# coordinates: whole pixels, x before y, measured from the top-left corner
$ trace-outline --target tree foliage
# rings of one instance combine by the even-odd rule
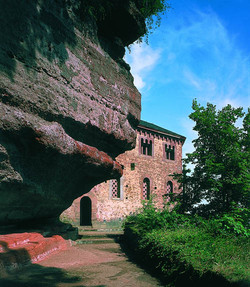
[[[148,34],[152,32],[155,29],[160,26],[162,17],[171,7],[168,1],[169,0],[137,0],[137,5],[138,5],[143,16],[146,20],[146,28],[147,26],[146,35],[146,40],[148,35]]]
[[[170,5],[167,0],[129,0],[134,3],[139,10],[142,16],[145,20],[146,26],[146,31],[144,35],[146,35],[146,42],[147,40],[147,36],[160,25],[162,17],[165,13],[167,11],[170,9]],[[81,4],[81,9],[84,15],[88,14],[98,20],[102,20],[106,17],[111,16],[111,12],[114,6],[115,0],[80,0]],[[138,40],[142,42],[142,37]]]
[[[232,211],[235,207],[242,208],[247,208],[249,201],[249,184],[250,180],[249,171],[250,154],[249,149],[249,111],[244,117],[243,108],[234,108],[229,105],[217,111],[215,105],[208,103],[206,107],[200,106],[195,99],[192,106],[193,110],[189,117],[195,122],[194,130],[198,132],[198,137],[193,142],[195,151],[187,155],[187,158],[184,160],[185,164],[194,164],[194,170],[190,176],[185,170],[182,176],[176,176],[184,189],[181,195],[181,210],[184,211],[196,212],[206,216],[223,214]],[[236,127],[236,120],[243,118],[243,127]]]

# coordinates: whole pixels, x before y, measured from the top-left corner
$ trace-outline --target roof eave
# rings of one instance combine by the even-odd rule
[[[144,126],[139,124],[137,127],[138,128],[144,129],[150,131],[154,132],[155,133],[165,135],[169,137],[176,138],[183,141],[183,143],[185,142],[186,138],[186,137],[176,134],[174,135],[169,133],[165,133],[161,131],[160,131],[150,128]]]

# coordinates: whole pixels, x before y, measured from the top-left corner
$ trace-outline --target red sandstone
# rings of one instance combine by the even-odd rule
[[[41,234],[37,233],[15,233],[11,234],[5,235],[0,235],[0,277],[3,277],[13,270],[20,268],[30,263],[36,263],[46,258],[51,254],[62,250],[66,250],[69,245],[69,241],[64,240],[61,236],[55,235],[51,237],[45,238]]]

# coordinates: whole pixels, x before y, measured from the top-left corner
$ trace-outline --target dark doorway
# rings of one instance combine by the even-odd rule
[[[86,196],[87,197],[82,197],[81,201],[80,202],[80,225],[83,226],[91,226],[92,224],[91,220],[92,206],[91,200],[90,198]]]

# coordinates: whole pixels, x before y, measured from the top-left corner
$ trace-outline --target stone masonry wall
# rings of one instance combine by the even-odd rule
[[[119,155],[116,159],[120,164],[124,166],[122,181],[123,189],[123,199],[112,199],[110,193],[110,181],[107,181],[96,186],[90,192],[85,195],[90,197],[92,201],[95,197],[95,203],[93,203],[92,218],[93,222],[98,221],[104,221],[121,220],[126,216],[137,211],[142,205],[142,187],[144,178],[150,178],[151,194],[154,194],[154,201],[157,207],[162,208],[163,206],[163,195],[166,194],[167,182],[172,180],[173,186],[173,192],[179,192],[178,185],[170,175],[174,173],[182,173],[182,145],[181,141],[155,135],[153,138],[154,141],[153,156],[142,155],[140,152],[140,136],[148,136],[141,131],[138,130],[135,150],[127,151],[123,154]],[[71,219],[74,223],[79,224],[80,198],[72,203],[74,204],[70,208],[63,213],[63,215]],[[164,158],[164,147],[165,143],[175,145],[175,160],[168,160]],[[131,163],[135,163],[135,169],[131,171]]]

